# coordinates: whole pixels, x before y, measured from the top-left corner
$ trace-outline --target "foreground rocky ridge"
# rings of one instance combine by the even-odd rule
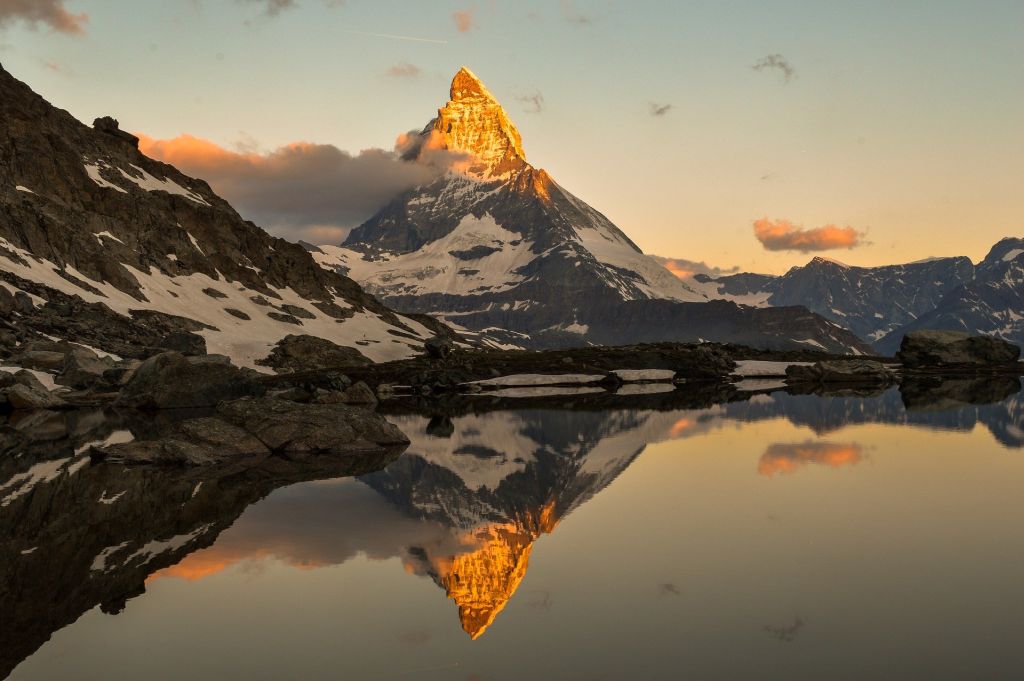
[[[119,130],[116,121],[101,118],[91,129],[54,107],[0,67],[0,317],[7,317],[7,331],[22,336],[38,333],[83,343],[123,356],[137,356],[132,346],[156,345],[160,337],[175,329],[203,334],[212,351],[231,356],[236,363],[251,365],[279,339],[297,331],[350,346],[375,362],[419,353],[424,340],[444,330],[429,318],[399,316],[363,291],[353,280],[318,266],[303,247],[273,237],[241,217],[203,181],[185,176],[173,167],[140,154],[135,137]]]

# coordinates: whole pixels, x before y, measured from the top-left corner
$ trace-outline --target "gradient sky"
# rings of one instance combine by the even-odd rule
[[[979,260],[999,237],[1024,234],[1024,4],[1020,0],[754,1],[695,2],[644,0],[542,1],[250,0],[39,0],[38,5],[89,15],[78,35],[11,16],[19,2],[0,0],[0,62],[52,102],[86,121],[105,114],[119,118],[123,128],[164,140],[188,133],[228,148],[267,151],[300,140],[337,146],[353,153],[370,148],[391,149],[398,134],[424,125],[446,101],[448,82],[462,64],[474,70],[503,103],[523,134],[526,156],[565,187],[609,216],[647,252],[763,272],[781,272],[812,257],[804,251],[767,251],[754,236],[755,220],[785,220],[805,228],[848,227],[863,235],[857,248],[823,253],[850,264],[877,265],[941,255],[967,255]],[[778,55],[794,70],[751,68],[769,55]],[[389,69],[408,63],[414,75],[389,75]],[[367,34],[415,37],[439,42],[415,41]],[[671,105],[660,116],[652,105]]]

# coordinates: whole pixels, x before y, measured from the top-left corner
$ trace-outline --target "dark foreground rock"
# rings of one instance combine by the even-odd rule
[[[293,334],[285,337],[277,343],[269,356],[256,362],[260,365],[269,367],[278,373],[287,373],[328,369],[351,366],[366,366],[372,363],[355,348],[340,346],[330,341],[314,336]]]
[[[904,336],[897,358],[908,368],[921,368],[951,366],[971,366],[978,367],[1011,365],[1019,360],[1021,348],[1006,341],[990,336],[972,335],[963,332],[949,331],[923,330],[908,333]]]
[[[136,370],[116,401],[118,406],[137,409],[168,409],[206,407],[213,407],[224,401],[255,395],[261,392],[256,372],[235,367],[218,356],[187,357],[177,352],[166,352],[144,361]]]
[[[298,461],[317,455],[357,456],[383,449],[405,448],[410,441],[398,428],[373,411],[341,404],[306,404],[277,398],[248,398],[221,403],[213,416],[188,419],[175,424],[158,438],[113,445],[94,450],[96,458],[112,463],[202,466],[218,464],[234,460],[275,455]]]
[[[833,360],[817,362],[810,366],[798,365],[789,366],[786,370],[787,381],[792,383],[817,384],[856,384],[887,385],[895,382],[896,374],[884,364],[873,360]]]

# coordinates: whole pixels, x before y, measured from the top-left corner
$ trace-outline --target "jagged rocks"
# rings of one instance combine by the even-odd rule
[[[889,384],[894,382],[896,377],[895,373],[885,365],[879,362],[871,360],[837,360],[833,361],[819,361],[810,366],[802,365],[791,365],[786,370],[787,380],[792,383],[831,384]]]
[[[909,332],[904,336],[897,356],[906,368],[923,368],[955,365],[986,366],[1008,365],[1018,361],[1021,350],[1018,346],[998,338],[953,331],[923,330]]]
[[[277,343],[269,356],[256,362],[261,366],[267,366],[279,373],[289,373],[300,371],[318,370],[349,366],[365,366],[372,363],[355,348],[343,347],[324,339],[312,336],[292,334]]]
[[[213,356],[188,358],[177,352],[167,352],[148,359],[139,366],[122,391],[116,403],[120,406],[141,409],[166,409],[216,406],[220,402],[258,394],[261,390],[257,383],[254,372],[244,370],[224,362],[222,357]]]

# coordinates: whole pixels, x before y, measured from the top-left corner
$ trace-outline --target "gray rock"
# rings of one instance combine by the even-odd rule
[[[0,317],[9,317],[15,310],[16,306],[14,296],[6,287],[0,286]]]
[[[809,366],[794,365],[786,368],[787,381],[797,383],[835,384],[840,383],[892,383],[895,379],[895,373],[883,364],[872,360],[837,360],[833,361],[821,361]]]
[[[26,293],[19,291],[14,294],[15,311],[24,314],[29,314],[36,308],[30,297]]]
[[[207,354],[207,345],[204,337],[196,333],[188,332],[172,332],[161,339],[158,344],[159,347],[170,351],[175,351],[188,356],[198,356]]]
[[[195,358],[191,361],[178,352],[167,352],[148,359],[141,364],[122,391],[117,404],[125,407],[147,409],[161,409],[217,406],[220,402],[256,394],[260,391],[251,374],[236,367],[206,358]]]
[[[65,353],[45,350],[28,350],[15,359],[20,365],[30,369],[45,371],[56,371],[62,369],[65,361]]]
[[[376,395],[370,387],[363,381],[359,381],[342,391],[334,391],[332,392],[324,391],[322,395],[318,395],[316,401],[322,404],[343,404],[374,407],[379,403]]]
[[[23,369],[16,372],[12,375],[13,382],[44,393],[50,393],[49,389],[31,372]]]
[[[1019,360],[1021,347],[998,338],[953,331],[922,330],[907,333],[904,337],[897,357],[907,368],[914,368],[957,365],[986,366],[1011,364]]]
[[[281,309],[292,316],[303,319],[315,319],[317,316],[304,308],[295,305],[287,304],[283,304]]]
[[[408,445],[409,441],[399,429],[374,412],[338,404],[305,404],[264,398],[260,399],[244,399],[222,404],[217,410],[218,416],[254,435],[271,450],[294,458],[322,452],[337,454],[352,453],[387,447]]]
[[[242,311],[238,310],[234,308],[225,308],[225,312],[239,319],[246,321],[250,321],[251,319],[250,315]]]
[[[45,390],[30,387],[19,383],[1,390],[0,392],[13,410],[32,410],[56,408],[65,405],[64,401]]]
[[[424,349],[429,356],[436,359],[446,359],[451,356],[455,349],[455,343],[448,337],[437,336],[426,341],[424,345]]]
[[[273,368],[278,373],[289,373],[297,371],[318,370],[349,366],[365,366],[372,363],[355,348],[341,346],[322,338],[306,335],[289,335],[277,343],[268,357],[257,361],[259,365]]]
[[[56,378],[57,383],[76,389],[85,389],[93,387],[100,383],[105,383],[104,374],[115,366],[115,361],[108,357],[100,357],[89,349],[80,347],[73,347],[64,357],[64,362]]]

